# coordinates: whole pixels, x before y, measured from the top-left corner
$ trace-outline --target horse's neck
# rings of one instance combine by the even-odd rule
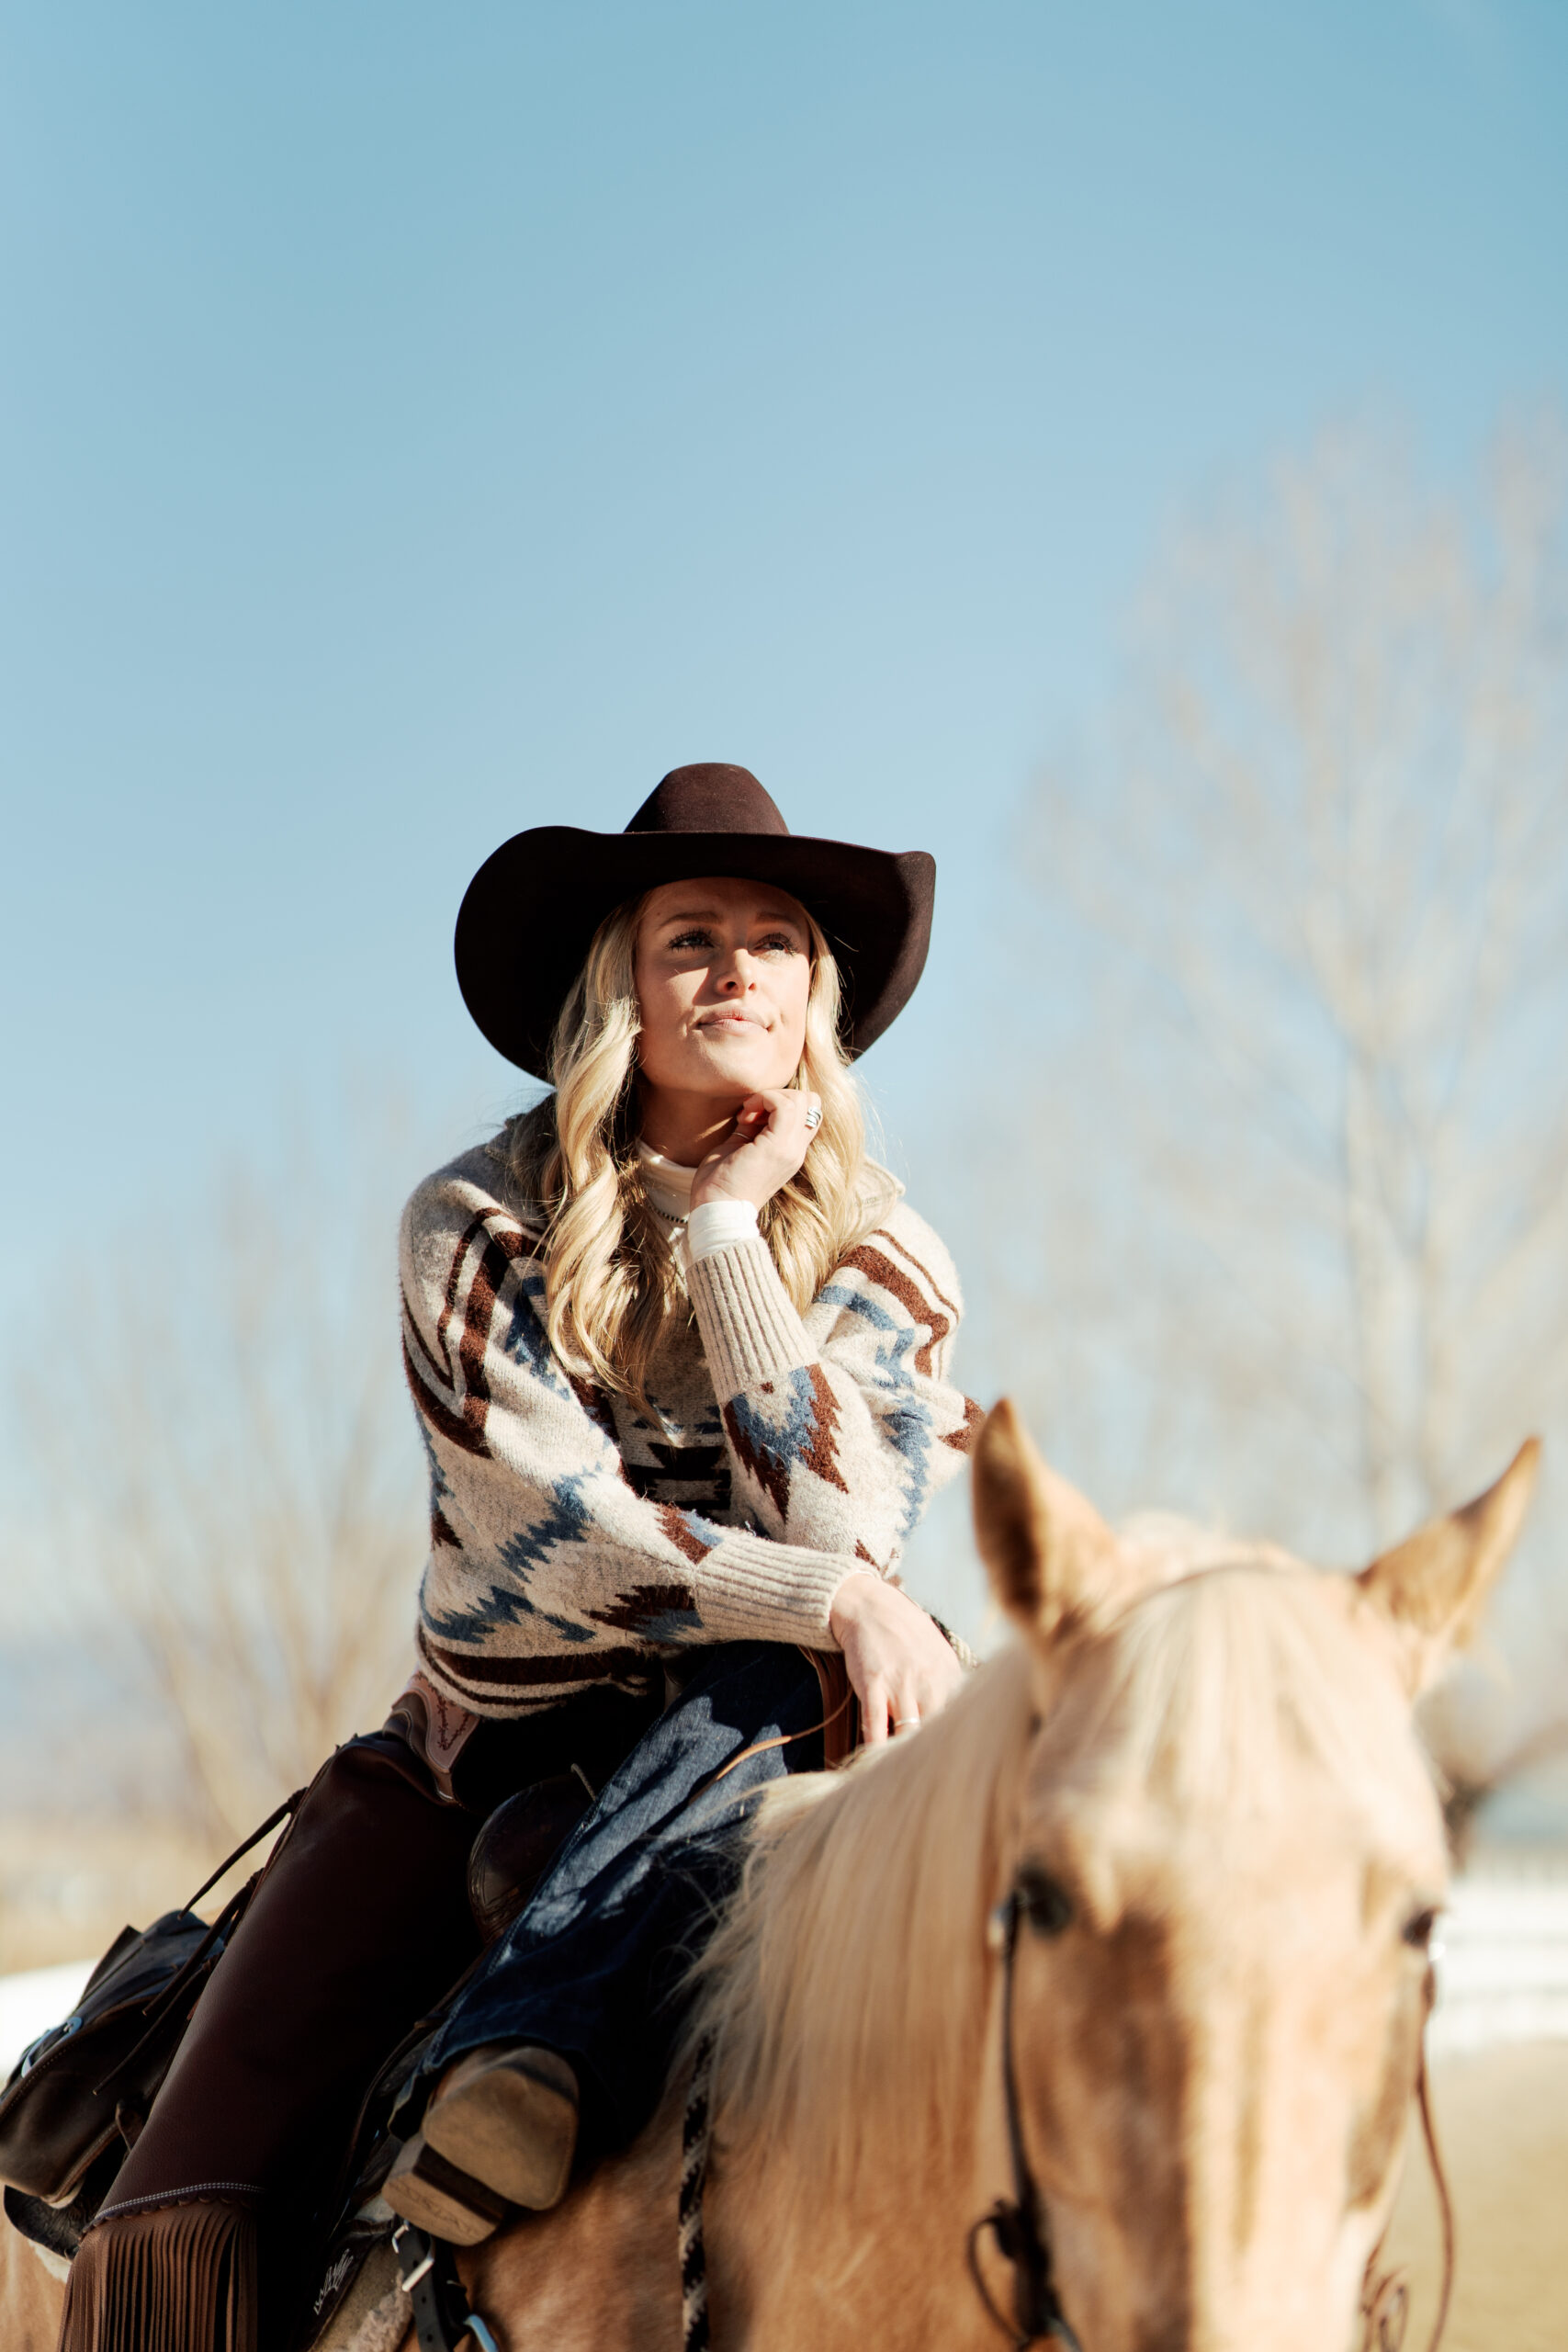
[[[726,2154],[710,2182],[706,2206],[706,2238],[714,2344],[730,2352],[919,2352],[938,2343],[948,2352],[991,2352],[995,2330],[980,2310],[964,2263],[964,2232],[997,2193],[983,2188],[972,2130],[888,2148],[858,2185],[852,2199],[802,2192],[798,2152],[772,2149],[763,2132]]]
[[[604,2162],[557,2210],[514,2222],[468,2258],[471,2301],[506,2343],[549,2346],[552,2352],[641,2352],[644,2346],[677,2346],[682,2324],[677,2213],[682,2100],[673,2093],[633,2148]],[[398,2352],[416,2352],[411,2337]],[[718,2338],[726,2352],[734,2352],[728,2338]]]
[[[883,2133],[850,2188],[818,2163],[808,2138],[771,2132],[765,2117],[749,2118],[738,2134],[728,2132],[721,2103],[716,2135],[721,2151],[709,2179],[706,2230],[715,2345],[733,2352],[920,2352],[938,2343],[948,2352],[994,2352],[995,2330],[981,2310],[964,2260],[964,2232],[1005,2188],[999,2076],[987,2069],[987,2040],[976,2033],[966,2110],[918,2120],[916,2100],[906,2102],[904,2125]],[[845,2101],[866,2100],[876,2086],[851,2078],[842,2086]],[[919,2072],[921,2052],[908,2052],[910,2075]]]
[[[819,2000],[815,2030],[795,1997],[791,1962],[819,1956],[785,1948],[761,1979],[781,2008],[773,2096],[728,2103],[719,2086],[708,2239],[716,2312],[732,2315],[713,2339],[728,2352],[755,2344],[773,2352],[848,2352],[848,2346],[986,2346],[991,2333],[964,2265],[964,2232],[1007,2186],[994,1991],[984,1954],[984,1905],[994,1892],[990,1878],[996,1797],[965,1770],[964,1747],[955,1740],[952,1776],[919,1773],[897,1820],[902,1866],[880,1890],[867,1874],[858,1917],[837,1917],[839,1948],[855,1955],[846,1973],[845,2012]],[[967,1786],[965,1841],[955,1836],[953,1790]],[[931,1726],[927,1761],[934,1765],[944,1725]]]

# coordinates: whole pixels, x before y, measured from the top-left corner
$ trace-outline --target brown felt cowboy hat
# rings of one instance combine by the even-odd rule
[[[829,940],[844,983],[844,1037],[852,1056],[863,1052],[893,1022],[919,982],[928,950],[934,892],[935,861],[922,851],[896,854],[829,840],[792,836],[773,799],[749,770],[728,763],[699,763],[675,769],[665,776],[620,834],[555,825],[532,828],[507,840],[481,866],[466,891],[456,929],[455,957],[462,998],[485,1037],[507,1058],[535,1077],[547,1077],[549,1043],[558,1017],[600,923],[615,907],[662,883],[707,874],[762,881],[788,891],[811,912]]]

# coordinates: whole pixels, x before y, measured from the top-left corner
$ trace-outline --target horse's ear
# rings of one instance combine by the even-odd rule
[[[1472,1638],[1491,1589],[1515,1544],[1532,1495],[1538,1473],[1540,1440],[1528,1439],[1501,1477],[1486,1491],[1461,1509],[1433,1521],[1375,1560],[1357,1578],[1363,1596],[1392,1623],[1404,1653],[1406,1680],[1414,1697],[1432,1682],[1450,1651]]]
[[[998,1601],[1029,1634],[1048,1638],[1102,1597],[1114,1574],[1117,1557],[1116,1539],[1089,1502],[1043,1462],[1007,1398],[989,1413],[979,1430],[974,1453],[973,1500],[977,1542]]]

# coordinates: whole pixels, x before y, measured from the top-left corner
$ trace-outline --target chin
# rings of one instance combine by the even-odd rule
[[[746,1092],[770,1091],[786,1085],[789,1078],[778,1076],[773,1054],[758,1052],[747,1040],[721,1040],[699,1052],[694,1074],[694,1084],[712,1083],[721,1090]]]

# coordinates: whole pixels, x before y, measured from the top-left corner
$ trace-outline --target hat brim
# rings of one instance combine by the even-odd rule
[[[597,833],[562,825],[523,831],[502,845],[475,874],[459,910],[455,938],[456,972],[466,1006],[485,1037],[503,1057],[534,1077],[548,1078],[548,1050],[558,1014],[600,924],[615,907],[663,883],[710,874],[764,882],[789,892],[809,910],[829,940],[843,980],[845,1048],[857,1057],[886,1031],[912,994],[926,962],[934,896],[935,863],[925,852],[893,853],[808,837],[756,833]]]

